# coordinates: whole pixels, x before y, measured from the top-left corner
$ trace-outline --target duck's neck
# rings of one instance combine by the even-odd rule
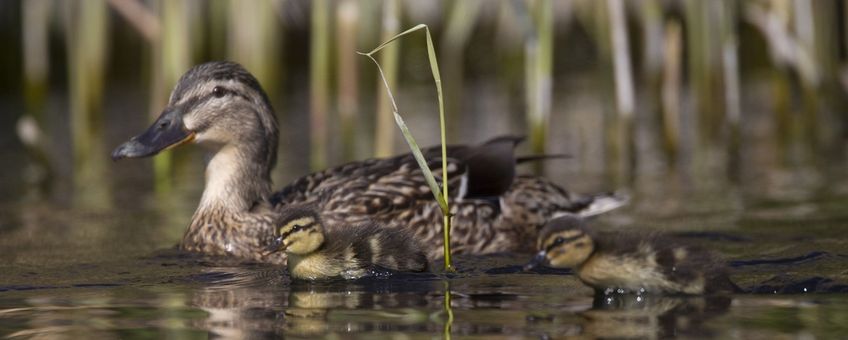
[[[250,151],[256,148],[231,146],[227,145],[218,150],[208,162],[205,175],[206,179],[205,188],[197,212],[199,213],[210,212],[238,213],[247,211],[258,202],[262,202],[268,198],[271,192],[271,184],[270,175],[271,165],[267,164],[265,155],[252,155]]]

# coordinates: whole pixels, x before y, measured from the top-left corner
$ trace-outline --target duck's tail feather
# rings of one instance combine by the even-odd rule
[[[564,215],[576,215],[585,218],[591,217],[616,209],[625,205],[629,202],[629,195],[619,192],[606,192],[608,193],[603,193],[584,196],[578,200],[576,205],[580,207],[577,211],[563,211],[560,213],[554,215],[554,218]]]

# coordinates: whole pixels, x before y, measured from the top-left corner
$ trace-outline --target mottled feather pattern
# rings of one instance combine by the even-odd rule
[[[267,262],[281,264],[285,264],[286,256],[282,253],[276,253],[265,256],[265,248],[271,241],[274,234],[276,213],[271,211],[234,213],[228,212],[222,208],[211,208],[197,211],[183,238],[181,249],[221,256],[236,255],[260,262]]]
[[[404,226],[413,231],[418,239],[428,246],[427,253],[430,258],[442,257],[442,213],[411,154],[386,159],[372,159],[336,167],[299,179],[273,196],[272,201],[282,209],[289,204],[304,203],[317,205],[328,226],[371,221],[388,226]],[[452,247],[454,252],[482,254],[509,251],[530,251],[540,226],[557,213],[574,211],[579,212],[568,192],[546,179],[532,176],[517,176],[497,207],[491,201],[471,198],[457,199],[462,166],[457,160],[449,159],[451,204],[453,214]],[[434,159],[434,147],[424,153]],[[433,168],[432,172],[440,174],[441,168]],[[452,150],[461,150],[465,147],[453,147]]]

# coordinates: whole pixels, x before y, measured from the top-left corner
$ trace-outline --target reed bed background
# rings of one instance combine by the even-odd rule
[[[145,128],[158,115],[178,77],[192,65],[208,60],[227,59],[239,62],[258,77],[271,98],[282,127],[280,164],[274,174],[278,186],[306,173],[351,160],[407,152],[376,70],[366,58],[355,55],[416,24],[427,24],[432,32],[443,76],[449,143],[475,143],[505,132],[529,136],[521,153],[569,153],[573,160],[544,163],[530,169],[566,181],[580,177],[570,186],[660,192],[670,180],[691,187],[714,181],[733,183],[756,181],[750,190],[783,190],[799,183],[824,187],[827,170],[845,163],[848,117],[844,112],[848,82],[848,5],[839,0],[641,0],[385,1],[323,0],[183,0],[30,0],[0,2],[0,34],[11,49],[0,56],[0,121],[2,125],[2,158],[8,169],[0,181],[10,201],[47,198],[85,207],[107,208],[148,192],[157,198],[172,197],[187,182],[192,189],[177,194],[178,200],[197,194],[201,174],[198,150],[180,149],[143,162],[111,164],[108,150]],[[438,102],[432,84],[424,39],[404,39],[384,48],[377,57],[420,145],[438,144]]]

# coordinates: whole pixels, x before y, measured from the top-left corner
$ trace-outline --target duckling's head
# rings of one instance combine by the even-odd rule
[[[198,65],[192,68],[181,77],[171,94],[168,105],[154,123],[143,133],[131,139],[114,150],[112,154],[113,159],[146,157],[154,155],[163,150],[193,141],[201,145],[218,149],[229,145],[250,148],[249,152],[262,157],[267,165],[274,166],[278,136],[277,122],[267,96],[256,79],[238,63],[217,61]]]
[[[526,264],[525,269],[529,269],[546,263],[552,267],[563,268],[577,268],[586,261],[595,249],[595,243],[591,235],[583,224],[583,220],[575,216],[562,216],[548,222],[539,235],[537,246],[540,250],[530,263]]]
[[[267,249],[271,253],[280,251],[284,251],[292,254],[303,255],[311,253],[317,250],[324,242],[324,230],[320,219],[316,211],[309,209],[301,209],[297,208],[286,212],[286,214],[279,219],[278,227],[275,232],[275,238]]]

